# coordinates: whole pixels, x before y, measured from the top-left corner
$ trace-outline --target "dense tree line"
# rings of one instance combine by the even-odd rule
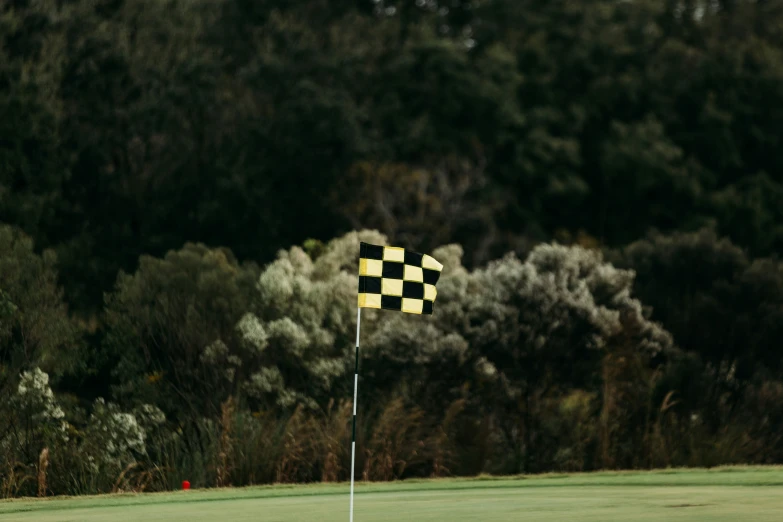
[[[358,238],[433,252],[446,266],[433,320],[368,312],[364,334],[360,469],[368,480],[410,476],[782,461],[783,424],[780,342],[783,326],[783,157],[783,6],[762,0],[452,0],[187,0],[8,0],[0,5],[0,395],[0,495],[29,494],[47,447],[50,493],[173,487],[184,475],[200,485],[345,478],[356,273]]]
[[[133,271],[141,254],[161,255],[191,240],[229,248],[241,259],[268,263],[278,249],[364,227],[377,228],[421,251],[455,240],[465,247],[471,267],[513,250],[522,256],[540,240],[592,237],[608,246],[623,246],[649,231],[694,230],[709,224],[754,255],[778,254],[783,247],[780,139],[783,75],[780,31],[783,9],[778,3],[755,1],[646,1],[433,0],[243,1],[14,0],[4,3],[0,20],[0,110],[3,114],[0,220],[20,226],[39,246],[58,252],[61,278],[74,310],[96,311],[120,270]]]
[[[421,316],[365,309],[362,325],[359,467],[364,480],[383,480],[413,476],[779,462],[783,459],[783,386],[778,341],[783,320],[783,264],[769,257],[750,261],[741,249],[707,229],[695,233],[653,236],[612,252],[543,242],[522,259],[511,253],[472,271],[463,265],[464,250],[457,243],[437,248],[432,254],[444,263],[435,316]],[[69,319],[56,280],[54,253],[35,254],[31,241],[16,229],[0,227],[3,371],[0,440],[5,462],[0,474],[3,495],[33,494],[43,453],[50,478],[43,489],[54,493],[174,488],[184,477],[201,486],[284,481],[345,480],[348,474],[357,263],[360,240],[383,245],[389,239],[375,231],[352,232],[327,243],[314,242],[284,250],[266,267],[239,262],[229,250],[191,243],[160,258],[143,256],[134,274],[122,274],[107,297],[97,334]]]

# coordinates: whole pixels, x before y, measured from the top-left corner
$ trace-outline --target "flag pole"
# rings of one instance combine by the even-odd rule
[[[360,320],[361,318],[361,307],[357,307],[357,327],[356,336],[355,359],[354,389],[353,402],[352,440],[351,469],[350,500],[350,522],[353,522],[354,492],[355,461],[356,429],[357,398],[358,388],[359,353]]]

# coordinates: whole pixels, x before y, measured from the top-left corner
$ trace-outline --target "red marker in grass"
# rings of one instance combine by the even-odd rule
[[[186,480],[185,479],[182,483],[182,489],[185,490],[189,490],[190,488],[190,482]]]

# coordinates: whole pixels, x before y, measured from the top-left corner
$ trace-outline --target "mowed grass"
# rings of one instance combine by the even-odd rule
[[[409,521],[413,522],[514,521],[558,522],[563,521],[704,521],[714,522],[731,521],[778,522],[783,520],[783,467],[731,467],[708,470],[685,470],[529,476],[525,477],[411,481],[382,484],[357,484],[355,522]],[[0,501],[0,522],[66,522],[185,521],[342,522],[348,519],[348,484],[258,487],[133,495],[114,495],[36,500],[30,499]]]

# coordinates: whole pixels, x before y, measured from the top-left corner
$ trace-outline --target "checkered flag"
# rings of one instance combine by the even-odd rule
[[[359,308],[373,308],[393,310],[416,314],[432,314],[434,301],[437,294],[436,287],[443,265],[430,256],[414,252],[398,247],[372,245],[362,242],[360,249],[359,285],[358,304]]]

